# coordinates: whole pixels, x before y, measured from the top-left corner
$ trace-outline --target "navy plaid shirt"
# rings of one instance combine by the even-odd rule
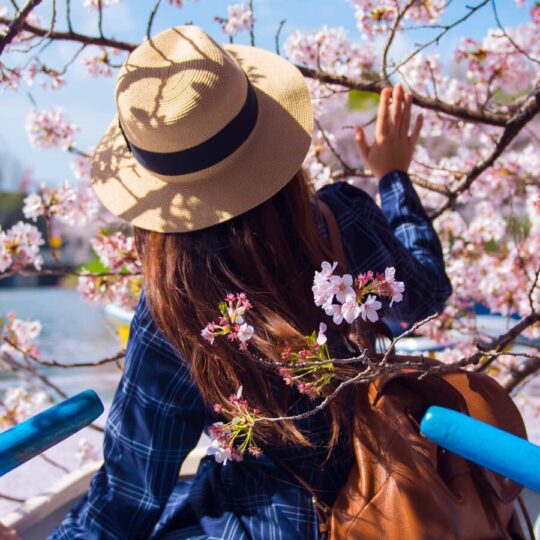
[[[248,455],[241,463],[218,464],[211,458],[204,458],[195,477],[189,481],[178,481],[179,468],[187,455],[195,446],[201,434],[215,418],[204,404],[184,362],[153,324],[143,294],[133,319],[127,350],[125,370],[114,398],[107,422],[104,443],[104,464],[94,477],[86,496],[73,507],[60,526],[48,537],[55,540],[144,539],[304,540],[317,538],[317,517],[308,493],[299,487],[290,474],[265,455],[258,460]],[[327,186],[318,192],[337,218],[350,272],[383,271],[387,265],[396,267],[396,278],[405,282],[406,290],[403,301],[391,308],[387,316],[411,323],[441,309],[452,290],[445,273],[440,243],[406,174],[394,171],[380,181],[382,211],[366,193],[344,182]],[[323,464],[326,453],[322,444],[328,434],[328,422],[323,413],[306,419],[300,428],[322,443],[312,449],[280,449],[278,461],[284,461],[317,490],[323,500],[331,504],[348,475],[353,457],[348,445],[337,446],[331,460]],[[290,412],[300,412],[310,406],[305,397],[299,395]],[[320,231],[328,238],[324,224],[319,220]]]

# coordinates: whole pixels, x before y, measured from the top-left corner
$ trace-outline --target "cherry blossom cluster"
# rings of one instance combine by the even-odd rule
[[[126,235],[119,231],[109,234],[102,230],[91,241],[91,245],[103,265],[115,273],[127,272],[133,274],[141,273],[141,264],[135,247],[134,238]]]
[[[365,36],[371,36],[387,32],[391,30],[395,24],[396,19],[403,10],[407,8],[403,19],[408,19],[412,21],[431,24],[437,22],[442,16],[447,3],[443,0],[419,0],[408,6],[409,2],[402,0],[348,0],[354,7],[358,28],[363,32]]]
[[[117,4],[121,1],[119,0],[84,0],[84,7],[95,9],[104,8]]]
[[[139,276],[120,275],[110,275],[80,276],[77,289],[84,301],[92,303],[107,304],[113,303],[128,309],[134,309],[140,296],[142,288],[142,278]]]
[[[64,110],[60,107],[55,107],[50,110],[34,110],[29,113],[26,122],[26,131],[30,142],[34,147],[44,149],[60,148],[67,149],[74,145],[74,136],[79,130],[74,124],[67,121]]]
[[[98,209],[98,203],[92,190],[86,186],[76,191],[66,180],[61,187],[55,188],[42,184],[39,193],[33,192],[28,195],[24,200],[23,212],[26,218],[36,221],[39,216],[43,216],[47,219],[55,218],[61,223],[71,226],[80,226],[85,224],[96,216]]]
[[[178,8],[182,8],[184,4],[184,0],[168,0],[169,5],[170,5],[174,6]],[[191,0],[191,2],[195,2],[199,0]]]
[[[88,156],[77,155],[71,162],[71,169],[76,179],[83,182],[89,183],[91,179],[90,170],[91,172],[91,162]],[[92,148],[89,153],[93,152]]]
[[[455,53],[454,58],[457,63],[466,63],[468,79],[482,83],[485,89],[492,87],[500,88],[509,93],[515,93],[526,89],[540,79],[535,65],[524,55],[514,45],[500,30],[490,30],[481,43],[469,38],[463,37]],[[515,43],[537,55],[540,50],[536,38],[537,28],[532,24],[522,26],[518,29],[508,29],[506,32]]]
[[[18,90],[22,77],[21,68],[10,68],[0,61],[0,92],[5,89],[14,90]]]
[[[324,323],[320,323],[318,334],[314,332],[311,336],[305,336],[306,347],[294,352],[290,346],[286,346],[281,353],[281,360],[288,366],[279,368],[279,374],[287,385],[294,385],[300,393],[304,394],[313,399],[320,396],[322,390],[334,379],[334,365],[331,359],[327,344],[327,338],[325,334],[328,326]]]
[[[41,411],[47,403],[49,399],[46,393],[41,391],[30,393],[23,387],[14,387],[6,389],[1,401],[3,410],[0,414],[0,431],[3,431]]]
[[[352,43],[348,40],[347,31],[343,28],[333,28],[325,25],[320,30],[304,33],[297,30],[291,33],[286,42],[285,49],[289,59],[294,62],[335,75],[342,75],[354,79],[358,79],[373,70],[375,62],[375,50],[372,42]]]
[[[65,85],[65,79],[63,74],[57,70],[49,67],[36,59],[29,66],[24,73],[24,81],[30,86],[32,86],[37,76],[41,75],[45,76],[40,79],[40,85],[42,89],[56,90]]]
[[[226,465],[227,461],[242,461],[245,451],[258,458],[263,452],[253,439],[253,427],[257,418],[260,414],[259,410],[250,407],[247,401],[242,398],[242,386],[237,393],[230,396],[228,403],[224,406],[220,404],[214,404],[214,412],[225,415],[231,419],[228,423],[218,422],[212,424],[209,428],[209,434],[212,442],[207,450],[207,454],[213,456],[217,463]]]
[[[36,320],[24,320],[17,318],[15,312],[8,312],[5,320],[0,319],[0,353],[7,353],[14,354],[18,353],[38,355],[38,350],[36,341],[40,334],[42,327],[40,322]]]
[[[95,446],[89,441],[85,438],[81,438],[78,442],[77,448],[76,455],[79,461],[79,465],[83,465],[87,463],[96,461],[101,459],[101,454]]]
[[[113,73],[113,64],[111,60],[112,55],[117,56],[122,54],[121,50],[114,48],[99,47],[99,52],[91,56],[82,58],[80,62],[85,68],[88,75],[92,77],[104,76],[109,78]]]
[[[332,316],[334,323],[341,324],[344,320],[350,324],[359,317],[366,321],[376,322],[379,318],[378,311],[383,305],[376,297],[390,297],[390,307],[395,302],[399,302],[403,299],[404,283],[395,280],[395,268],[387,267],[384,274],[375,273],[371,271],[358,275],[354,279],[349,273],[342,276],[333,274],[337,264],[324,261],[321,270],[315,273],[312,290],[313,290],[315,304],[323,308],[327,315]],[[333,303],[335,297],[336,303]]]
[[[227,6],[228,18],[214,17],[215,21],[220,23],[223,31],[230,36],[234,37],[239,32],[245,30],[249,30],[252,28],[254,20],[252,11],[248,5],[244,2]]]
[[[32,264],[37,270],[41,269],[43,260],[39,252],[40,246],[44,244],[43,236],[35,226],[20,221],[6,231],[0,230],[0,273],[10,270],[14,271],[22,269]]]
[[[244,319],[244,315],[252,306],[244,293],[229,293],[226,297],[224,302],[219,303],[219,310],[221,314],[217,323],[213,321],[207,324],[205,328],[201,331],[201,336],[212,344],[217,336],[224,336],[229,340],[233,342],[238,342],[239,350],[246,351],[248,346],[248,342],[252,337],[254,330],[252,326],[247,324]]]

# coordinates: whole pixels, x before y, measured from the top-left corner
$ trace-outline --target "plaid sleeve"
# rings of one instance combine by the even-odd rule
[[[131,327],[123,376],[114,397],[106,425],[104,441],[104,464],[92,480],[86,496],[73,507],[60,526],[48,538],[56,540],[147,539],[159,518],[176,483],[181,464],[187,455],[196,445],[205,424],[206,411],[199,393],[192,382],[187,366],[153,325],[143,296],[139,305]]]
[[[387,266],[396,267],[396,279],[405,283],[405,291],[402,301],[385,310],[385,321],[402,321],[411,324],[443,309],[446,300],[453,290],[446,275],[440,241],[406,173],[395,171],[384,176],[379,183],[382,207],[378,207],[366,192],[346,182],[341,182],[327,186],[319,191],[321,197],[331,208],[337,220],[350,272],[356,274],[368,271],[383,272]]]
[[[380,180],[379,187],[382,211],[397,240],[392,249],[396,262],[396,270],[397,278],[401,273],[408,291],[402,304],[396,304],[393,316],[409,322],[411,318],[416,321],[443,310],[445,302],[452,292],[451,284],[445,272],[444,260],[440,241],[406,172],[395,171],[386,175]]]

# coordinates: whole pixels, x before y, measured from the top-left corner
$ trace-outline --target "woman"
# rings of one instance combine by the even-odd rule
[[[92,480],[87,496],[77,503],[50,539],[175,539],[179,538],[270,539],[316,539],[318,519],[309,494],[296,480],[307,482],[325,503],[332,504],[349,471],[353,457],[346,435],[352,396],[345,392],[324,411],[303,421],[274,424],[257,433],[263,456],[245,455],[243,461],[221,464],[206,456],[192,482],[177,482],[180,465],[209,425],[224,418],[217,412],[241,386],[248,403],[270,417],[312,409],[314,403],[257,363],[250,362],[239,348],[226,339],[210,344],[201,337],[201,329],[216,316],[217,306],[229,292],[245,292],[253,306],[249,319],[255,330],[249,346],[254,354],[274,361],[279,343],[295,343],[328,318],[314,305],[311,290],[314,274],[324,260],[334,260],[327,243],[328,232],[314,204],[302,165],[311,141],[313,121],[308,91],[300,72],[286,60],[265,50],[237,45],[219,45],[195,25],[167,30],[133,51],[120,72],[116,90],[118,113],[96,150],[92,166],[93,186],[106,208],[132,223],[144,274],[144,289],[131,328],[124,372],[108,418],[104,444],[105,464]],[[398,87],[382,90],[375,142],[369,147],[360,128],[357,133],[359,152],[379,181],[382,212],[366,193],[344,182],[324,187],[318,194],[336,216],[351,274],[393,266],[407,288],[402,302],[387,313],[392,318],[410,323],[441,310],[452,289],[445,274],[439,241],[406,174],[421,127],[421,117],[409,136],[412,96]],[[336,334],[328,335],[335,354],[344,354]]]

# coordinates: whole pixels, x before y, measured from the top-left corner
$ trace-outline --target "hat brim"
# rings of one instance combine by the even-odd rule
[[[256,124],[251,134],[236,151],[218,164],[197,172],[180,176],[162,176],[146,169],[134,159],[119,128],[118,117],[114,118],[96,149],[91,164],[92,185],[99,199],[110,212],[140,228],[161,232],[186,232],[205,228],[228,220],[255,207],[268,199],[288,183],[301,166],[310,146],[313,129],[313,115],[309,93],[303,77],[297,68],[281,57],[263,49],[241,45],[226,44],[222,46],[238,63],[247,75],[256,92],[259,110]]]

